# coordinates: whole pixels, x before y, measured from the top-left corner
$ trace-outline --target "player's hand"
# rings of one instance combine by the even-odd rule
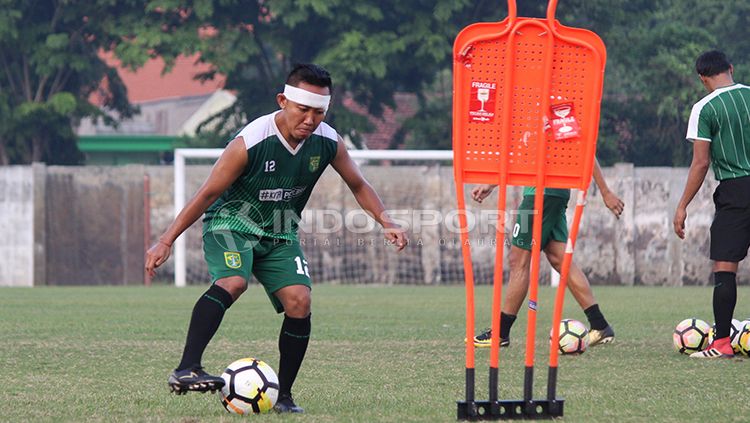
[[[624,209],[624,202],[616,195],[610,191],[606,193],[603,192],[602,195],[603,200],[606,206],[615,216],[618,220]]]
[[[391,243],[397,247],[397,251],[402,251],[408,244],[409,240],[405,230],[398,225],[394,225],[385,228],[385,238]]]
[[[171,251],[171,246],[161,241],[159,241],[150,248],[149,249],[146,254],[146,259],[145,270],[151,278],[155,275],[155,269],[161,265],[169,258]]]
[[[676,209],[675,214],[673,221],[674,230],[676,234],[679,238],[684,239],[685,237],[685,223],[687,216],[687,212],[685,208],[679,207]]]
[[[484,184],[486,185],[481,185],[473,188],[471,195],[473,200],[480,203],[488,196],[489,196],[496,186],[491,184]]]

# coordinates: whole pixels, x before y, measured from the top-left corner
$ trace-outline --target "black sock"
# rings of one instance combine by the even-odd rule
[[[279,344],[280,360],[278,373],[280,390],[279,391],[280,396],[291,394],[291,389],[303,360],[309,341],[311,330],[311,318],[309,314],[306,318],[294,318],[290,317],[285,314],[279,337]]]
[[[176,370],[181,370],[194,367],[200,367],[201,359],[203,352],[220,325],[225,312],[229,308],[233,302],[231,295],[224,289],[216,285],[212,285],[198,300],[195,305],[192,313],[182,359]]]
[[[714,272],[714,279],[713,302],[713,308],[715,323],[715,340],[730,336],[730,331],[731,321],[735,307],[737,294],[736,279],[736,273],[732,272]]]
[[[512,315],[501,312],[500,329],[500,338],[505,339],[509,339],[509,334],[513,324],[517,317],[516,315]]]
[[[591,329],[596,330],[601,330],[605,329],[608,325],[608,323],[601,312],[599,308],[598,304],[595,304],[584,310],[584,312],[589,322]]]

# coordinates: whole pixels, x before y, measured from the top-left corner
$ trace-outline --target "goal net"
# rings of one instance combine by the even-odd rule
[[[346,185],[331,167],[325,171],[315,188],[300,221],[299,237],[313,281],[340,284],[446,284],[463,283],[463,268],[452,164],[452,151],[438,150],[350,150],[351,157],[358,162],[365,177],[378,193],[392,217],[407,228],[411,244],[400,253],[393,246],[385,245],[381,227],[361,209]],[[478,283],[492,283],[495,243],[496,203],[491,198],[481,204],[469,201],[468,215],[475,274]],[[183,208],[188,198],[194,194],[209,174],[212,165],[223,149],[176,149],[174,159],[174,213]],[[175,286],[210,282],[202,250],[201,219],[174,242]],[[521,191],[514,188],[509,191],[509,204],[520,201]],[[511,221],[506,221],[506,228],[512,228]]]

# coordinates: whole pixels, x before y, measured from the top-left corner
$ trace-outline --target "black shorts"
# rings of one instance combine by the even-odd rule
[[[716,210],[713,222],[711,226],[710,253],[710,258],[715,261],[738,262],[745,258],[750,247],[750,176],[725,180],[720,182],[713,195]]]

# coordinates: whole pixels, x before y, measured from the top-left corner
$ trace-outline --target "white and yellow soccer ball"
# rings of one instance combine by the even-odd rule
[[[271,367],[263,361],[253,358],[244,358],[231,363],[222,374],[225,384],[220,393],[221,401],[228,412],[243,415],[264,413],[270,411],[277,402],[279,391],[279,384],[277,375]]]
[[[750,319],[742,322],[744,324],[741,328],[739,332],[737,346],[737,353],[742,354],[746,356],[750,356]]]
[[[588,331],[585,325],[580,321],[572,319],[563,319],[560,323],[558,345],[559,352],[563,354],[580,354],[586,351],[589,341]],[[552,336],[551,330],[550,332],[550,340]]]
[[[680,322],[676,327],[673,333],[673,345],[678,352],[685,354],[690,354],[694,352],[701,351],[707,347],[709,343],[708,339],[709,333],[712,329],[707,322],[696,318],[688,318]]]
[[[730,329],[730,342],[733,349],[735,353],[739,352],[738,348],[738,344],[739,336],[740,331],[744,325],[744,322],[740,321],[737,319],[732,319]],[[708,344],[713,343],[715,336],[715,323],[711,328],[709,332],[708,340]]]

